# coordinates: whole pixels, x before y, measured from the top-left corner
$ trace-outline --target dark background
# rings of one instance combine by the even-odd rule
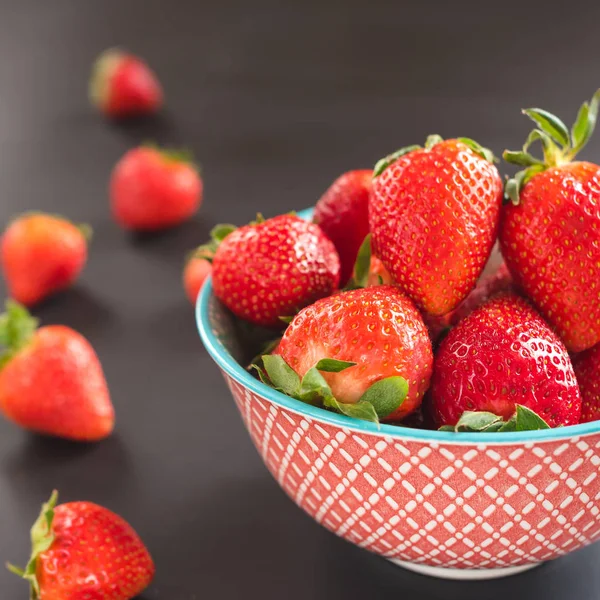
[[[252,447],[218,371],[203,350],[180,282],[183,254],[203,241],[216,222],[246,223],[260,210],[267,216],[312,205],[330,182],[344,170],[367,167],[398,146],[422,142],[428,133],[471,136],[500,153],[504,147],[520,147],[529,127],[519,108],[536,104],[557,112],[571,122],[580,103],[600,85],[599,3],[562,2],[560,11],[549,3],[503,2],[325,2],[310,0],[293,4],[273,0],[173,1],[16,0],[0,2],[0,221],[30,208],[57,212],[92,225],[96,229],[89,264],[78,286],[36,310],[44,323],[67,323],[91,339],[103,363],[118,416],[117,434],[103,444],[83,446],[32,437],[5,423],[0,423],[0,560],[26,561],[29,527],[53,487],[60,488],[63,500],[91,500],[111,508],[129,520],[149,546],[158,566],[156,582],[143,598],[165,600],[257,598],[322,599],[374,598],[433,599],[597,599],[600,594],[600,547],[588,549],[521,576],[489,583],[447,583],[410,574],[333,537],[300,512],[273,482]],[[202,164],[206,183],[204,204],[198,219],[162,236],[135,238],[122,233],[109,218],[106,187],[113,163],[131,146],[147,139],[191,148]],[[87,106],[87,76],[96,54],[111,45],[122,45],[145,57],[162,78],[169,107],[160,119],[119,126],[108,124]],[[25,584],[0,570],[0,597],[10,600],[28,597]],[[600,160],[599,134],[584,156]]]

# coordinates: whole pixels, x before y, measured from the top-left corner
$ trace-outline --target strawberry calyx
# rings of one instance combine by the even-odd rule
[[[533,176],[550,168],[562,166],[571,162],[590,140],[596,125],[600,101],[600,88],[589,102],[584,102],[580,108],[576,119],[570,130],[561,119],[545,110],[537,108],[524,109],[522,112],[532,120],[537,126],[528,136],[521,150],[517,151],[504,150],[503,157],[505,162],[526,168],[516,173],[514,177],[507,180],[505,187],[505,198],[517,206],[520,202],[520,193],[523,187]],[[541,143],[543,151],[543,159],[538,159],[529,152],[530,146],[537,141]]]
[[[21,569],[9,563],[6,566],[9,571],[26,580],[30,583],[30,600],[39,600],[41,593],[40,586],[36,576],[37,570],[37,562],[40,555],[49,550],[55,540],[55,536],[52,527],[55,514],[55,510],[58,500],[58,492],[54,490],[49,501],[42,506],[41,513],[31,529],[31,535],[32,551],[30,559],[25,569]]]
[[[236,225],[228,224],[221,224],[214,226],[210,233],[210,241],[198,247],[187,255],[186,263],[196,258],[204,259],[212,263],[214,256],[221,242],[231,233],[237,229]]]
[[[401,157],[416,150],[422,149],[421,145],[411,145],[402,148],[379,160],[376,164],[373,171],[373,179],[382,174],[389,166]],[[492,151],[470,138],[462,137],[455,139],[465,145],[474,152],[489,162],[494,163],[498,161]],[[436,145],[444,141],[442,137],[436,134],[432,134],[427,137],[424,148],[429,151]]]
[[[529,431],[549,429],[550,427],[543,418],[527,407],[517,404],[515,411],[511,418],[505,421],[502,417],[490,412],[480,411],[465,411],[460,418],[456,425],[448,425],[440,427],[439,431],[457,432],[475,432],[484,433],[524,431]]]
[[[13,356],[26,346],[31,340],[39,324],[39,320],[32,316],[24,306],[12,300],[6,300],[6,311],[0,315],[0,344],[4,349],[0,353],[0,369],[4,366],[11,360]]]
[[[369,278],[372,252],[371,241],[371,234],[369,233],[365,238],[359,249],[355,263],[352,276],[343,291],[347,291],[367,287]]]
[[[335,398],[329,385],[321,373],[338,373],[356,365],[357,363],[326,358],[319,360],[302,378],[278,355],[269,354],[261,356],[264,369],[256,364],[252,365],[263,383],[291,397],[311,405],[329,409],[347,416],[376,423],[396,411],[406,398],[408,391],[408,383],[403,377],[395,376],[379,380],[370,386],[356,403],[344,403]]]
[[[109,83],[125,56],[123,52],[116,48],[112,48],[103,52],[94,63],[88,89],[89,97],[92,104],[101,108],[105,107],[109,100],[108,96],[110,90]]]
[[[152,141],[147,141],[142,144],[142,147],[157,152],[164,161],[175,164],[186,164],[192,167],[200,174],[201,172],[201,168],[195,160],[193,153],[189,148],[173,148],[161,147],[156,143]]]

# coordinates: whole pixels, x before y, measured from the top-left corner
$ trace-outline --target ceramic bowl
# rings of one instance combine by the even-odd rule
[[[257,381],[241,364],[245,352],[232,316],[213,295],[210,279],[204,286],[197,304],[197,321],[203,344],[222,372],[252,440],[269,471],[292,500],[320,524],[342,538],[414,571],[447,578],[480,579],[511,575],[582,548],[600,538],[600,421],[544,431],[485,434],[441,432],[367,423],[313,407],[286,396]]]

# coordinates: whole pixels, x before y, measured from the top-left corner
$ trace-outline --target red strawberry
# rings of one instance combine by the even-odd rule
[[[180,153],[142,146],[126,153],[114,168],[110,184],[110,193],[113,215],[116,221],[125,229],[141,231],[156,231],[172,227],[186,221],[195,214],[201,205],[203,185],[200,174],[187,155]]]
[[[390,286],[381,286],[373,288],[358,289],[323,299],[301,311],[289,325],[276,351],[301,378],[322,359],[332,359],[356,364],[339,372],[323,374],[334,396],[340,403],[349,404],[358,402],[373,384],[383,379],[400,376],[408,381],[408,393],[404,401],[386,420],[398,421],[418,409],[429,383],[433,361],[431,345],[424,323],[412,302],[397,288]]]
[[[351,276],[360,246],[369,232],[368,211],[369,196],[372,186],[372,170],[355,170],[343,174],[334,182],[317,203],[314,213],[314,220],[334,244],[339,255],[341,266],[341,284],[345,285]]]
[[[9,570],[30,582],[32,600],[131,600],[148,587],[154,577],[155,569],[151,556],[142,541],[133,529],[124,519],[103,507],[87,502],[73,502],[56,506],[58,495],[55,491],[49,502],[43,506],[40,516],[31,531],[32,545],[32,554],[26,569],[22,570],[9,564]]]
[[[581,397],[568,353],[560,340],[526,301],[510,294],[493,299],[460,322],[441,343],[435,359],[431,391],[434,416],[439,425],[455,425],[465,411],[486,411],[508,419],[513,415],[517,404],[534,411],[552,427],[577,424],[581,415]]]
[[[213,265],[213,286],[215,294],[235,315],[250,322],[268,327],[281,325],[280,318],[293,315],[301,308],[333,292],[339,284],[340,264],[334,245],[317,226],[292,215],[283,215],[261,222],[245,226],[230,233],[221,242],[214,256]]]
[[[117,49],[111,49],[102,53],[94,65],[90,83],[90,99],[93,105],[107,116],[116,118],[151,114],[157,112],[163,104],[163,94],[160,84],[155,75],[144,61],[137,57],[123,52]]]
[[[19,217],[10,224],[4,233],[0,242],[0,255],[4,276],[7,282],[10,295],[17,301],[29,306],[39,302],[54,293],[70,286],[79,276],[87,260],[87,241],[92,233],[88,226],[77,226],[63,218],[41,213],[33,213]]]
[[[573,360],[574,369],[582,396],[582,409],[581,422],[587,422],[600,420],[600,343],[592,348],[575,356]]]
[[[114,426],[114,412],[102,369],[94,350],[85,338],[70,328],[58,325],[37,328],[37,320],[31,317],[25,308],[9,300],[6,313],[0,316],[0,342],[6,349],[0,357],[0,410],[8,419],[25,428],[36,432],[79,441],[98,441],[110,435]]]
[[[434,316],[424,313],[423,317],[429,331],[432,340],[435,344],[443,334],[456,325],[462,320],[493,297],[503,292],[517,292],[512,278],[504,262],[503,262],[493,274],[481,278],[475,287],[463,302],[454,311],[442,316]]]
[[[211,273],[212,269],[211,262],[205,258],[197,256],[192,256],[188,261],[185,266],[183,274],[183,282],[186,293],[191,303],[195,304],[200,291],[204,282]]]
[[[600,97],[599,89],[591,103],[583,106],[571,133],[557,117],[539,109],[530,109],[523,111],[541,127],[532,133],[522,151],[503,153],[506,161],[527,167],[507,183],[506,191],[513,203],[504,206],[500,234],[501,249],[507,264],[517,283],[534,302],[542,314],[558,333],[570,351],[579,352],[600,343],[600,166],[585,162],[571,162],[588,140],[594,128]],[[543,139],[545,157],[540,161],[528,153],[529,144],[536,139]]]
[[[382,160],[376,166],[369,211],[374,252],[383,262],[397,285],[413,299],[419,308],[433,315],[443,315],[454,309],[472,290],[488,259],[495,240],[502,197],[502,183],[490,152],[467,138],[443,141],[439,136],[430,136],[424,149],[417,146],[405,148]]]

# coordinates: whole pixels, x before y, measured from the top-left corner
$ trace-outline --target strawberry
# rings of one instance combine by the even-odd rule
[[[97,441],[109,436],[114,427],[114,412],[102,369],[94,350],[86,339],[75,331],[65,326],[56,325],[37,328],[37,320],[31,317],[25,308],[8,300],[6,313],[0,316],[0,344],[6,348],[0,359],[0,411],[10,420],[24,428],[40,433],[78,441]]]
[[[440,316],[434,316],[424,313],[423,317],[429,331],[432,340],[434,344],[438,342],[443,335],[450,329],[459,323],[460,321],[493,297],[503,292],[509,292],[518,293],[510,274],[504,262],[503,262],[493,274],[481,277],[476,286],[459,306],[448,314]]]
[[[582,396],[582,409],[581,422],[587,422],[600,420],[600,343],[592,348],[575,356],[573,360],[574,369]]]
[[[600,166],[587,162],[571,162],[589,139],[595,126],[600,98],[599,89],[591,102],[583,105],[571,132],[557,117],[540,109],[528,109],[524,111],[539,127],[531,133],[522,151],[503,153],[506,161],[526,167],[506,184],[506,194],[512,202],[504,207],[501,221],[500,238],[502,253],[515,281],[532,300],[546,320],[554,327],[570,351],[580,352],[600,342]],[[529,153],[529,145],[536,140],[542,140],[544,159],[537,159]]]
[[[364,239],[369,232],[368,211],[369,196],[372,186],[372,170],[354,170],[341,175],[322,196],[316,205],[314,212],[314,220],[334,244],[339,255],[341,266],[341,275],[340,279],[342,286],[350,279],[359,249]]]
[[[424,324],[415,306],[398,288],[391,286],[380,286],[372,288],[357,289],[322,299],[304,309],[292,320],[275,352],[301,381],[300,394],[290,394],[303,400],[304,389],[311,389],[311,384],[320,371],[328,387],[324,397],[325,405],[352,416],[358,416],[353,408],[360,410],[368,403],[373,404],[378,417],[397,422],[417,410],[429,385],[433,359],[431,344]],[[279,377],[273,372],[273,360],[263,356],[263,361],[271,382],[278,388]],[[382,412],[379,402],[382,396],[393,393]],[[389,383],[390,390],[386,390],[385,382]]]
[[[160,84],[155,75],[144,61],[137,57],[117,49],[109,49],[101,54],[94,64],[89,87],[90,99],[93,105],[108,117],[117,118],[144,115],[156,113],[161,107],[163,103],[163,93]]]
[[[495,240],[502,197],[502,183],[490,152],[467,138],[443,140],[438,136],[429,136],[424,148],[409,146],[383,159],[375,166],[373,188],[369,208],[374,253],[381,259],[396,284],[423,310],[433,315],[443,315],[453,310],[472,290],[488,259]]]
[[[87,226],[77,226],[63,218],[41,213],[30,213],[22,216],[13,221],[6,229],[0,241],[0,258],[4,275],[11,296],[20,303],[30,306],[39,302],[52,294],[68,287],[78,278],[87,260],[87,242],[91,235],[91,229]]]
[[[41,514],[31,530],[32,554],[25,571],[9,564],[8,569],[30,583],[30,599],[35,600],[131,600],[148,587],[154,577],[155,569],[151,556],[136,532],[124,519],[105,508],[89,502],[74,502],[57,505],[58,495],[55,491],[49,502],[43,505]]]
[[[280,318],[294,315],[298,310],[320,298],[329,295],[338,287],[340,272],[339,258],[334,246],[317,225],[305,221],[293,215],[283,215],[242,227],[233,231],[228,225],[221,236],[218,228],[213,231],[213,240],[219,242],[213,261],[213,287],[215,295],[237,316],[254,324],[270,327],[281,325]]]
[[[379,285],[391,285],[393,282],[391,276],[380,259],[372,253],[370,260],[370,265],[367,286],[371,287]]]
[[[581,415],[581,397],[569,356],[562,342],[530,305],[526,300],[514,295],[508,294],[494,298],[460,322],[441,343],[435,358],[431,392],[434,417],[439,425],[456,425],[464,411],[485,411],[506,419],[514,415],[517,403],[536,413],[552,427],[577,424]]]
[[[205,258],[193,255],[186,263],[183,274],[183,282],[186,293],[191,303],[195,304],[201,288],[207,278],[211,273],[212,269],[211,262]]]
[[[116,221],[125,229],[140,231],[155,231],[169,228],[188,220],[199,209],[202,199],[203,184],[199,172],[185,153],[161,150],[151,146],[142,146],[131,150],[124,155],[114,168],[110,183],[110,196],[113,215]]]

